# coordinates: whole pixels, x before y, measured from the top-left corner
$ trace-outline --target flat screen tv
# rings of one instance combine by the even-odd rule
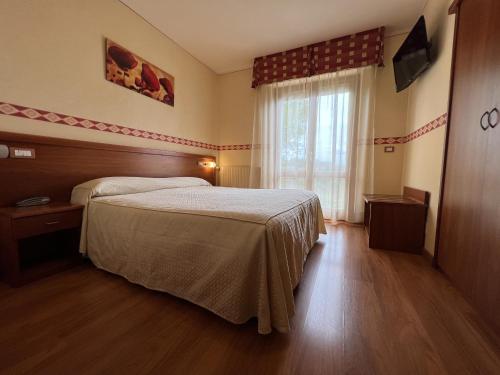
[[[424,16],[421,16],[396,54],[393,58],[393,62],[396,85],[396,91],[399,92],[406,88],[431,65],[430,46],[427,37],[426,25]]]

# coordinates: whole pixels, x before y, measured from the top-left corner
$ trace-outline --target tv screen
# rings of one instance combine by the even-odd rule
[[[430,52],[430,44],[428,41],[427,36],[426,25],[424,16],[421,16],[400,48],[394,57],[393,62],[397,93],[408,87],[413,81],[429,67],[431,63]]]

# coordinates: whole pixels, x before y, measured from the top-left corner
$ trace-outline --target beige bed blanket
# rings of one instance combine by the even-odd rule
[[[124,179],[125,188],[109,188],[110,181],[97,180],[79,186],[74,189],[72,202],[86,204],[81,251],[87,254],[96,266],[151,289],[167,292],[201,306],[234,323],[243,323],[253,317],[258,318],[258,333],[270,333],[273,327],[281,332],[289,332],[290,320],[294,313],[293,289],[299,284],[307,254],[321,233],[326,233],[319,201],[315,193],[298,190],[235,189],[209,186],[204,180],[154,179],[154,189],[143,187],[136,188],[136,181],[128,185]],[[176,183],[158,184],[157,180],[176,180]]]

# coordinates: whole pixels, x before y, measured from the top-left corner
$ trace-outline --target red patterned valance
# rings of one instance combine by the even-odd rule
[[[254,59],[252,87],[254,88],[264,84],[305,77],[331,72],[354,68],[371,65],[383,65],[383,59],[384,27],[366,31],[290,50],[256,58]]]

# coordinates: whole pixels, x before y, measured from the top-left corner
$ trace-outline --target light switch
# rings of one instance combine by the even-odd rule
[[[387,153],[393,153],[395,151],[395,147],[393,146],[385,146],[384,148],[384,152]]]

